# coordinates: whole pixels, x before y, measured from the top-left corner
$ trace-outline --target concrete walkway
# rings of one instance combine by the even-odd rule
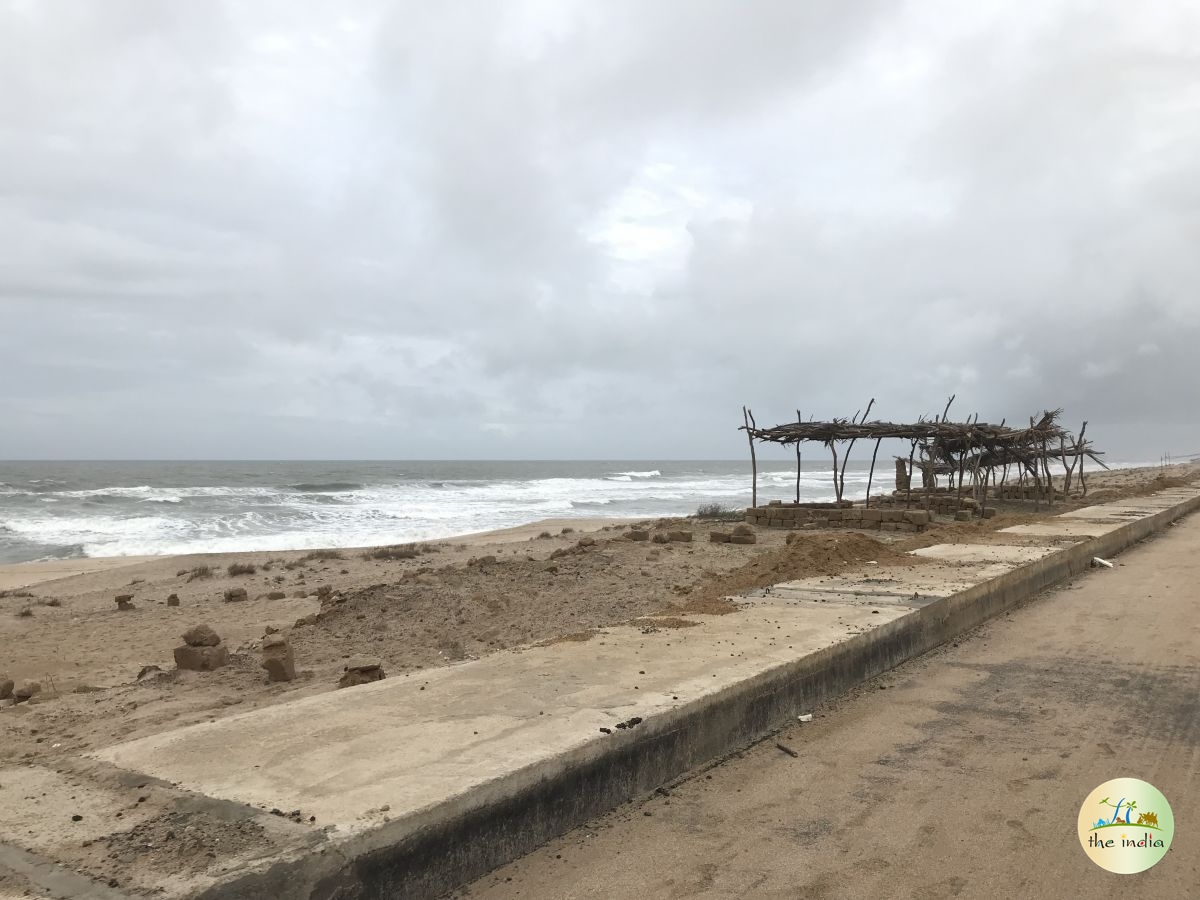
[[[997,898],[1195,897],[1200,880],[1200,841],[1196,837],[1200,785],[1200,516],[1194,516],[1122,556],[1114,570],[1098,569],[1043,595],[1019,612],[995,620],[958,642],[891,671],[848,697],[822,708],[814,723],[785,729],[777,739],[800,754],[792,759],[769,740],[674,787],[667,796],[653,796],[588,824],[470,885],[469,896],[491,900],[635,897],[712,898]],[[1118,776],[1140,777],[1163,791],[1175,812],[1178,832],[1166,860],[1138,875],[1113,875],[1090,863],[1079,845],[1075,824],[1081,802],[1099,783]]]
[[[1012,545],[941,545],[920,550],[912,566],[870,566],[857,573],[789,582],[743,600],[743,610],[727,617],[688,616],[700,624],[686,628],[611,628],[588,641],[551,644],[304,699],[115,745],[71,767],[0,770],[0,851],[6,844],[73,867],[83,829],[38,827],[48,810],[86,807],[88,835],[138,824],[136,805],[122,822],[106,818],[104,811],[122,808],[122,785],[153,783],[178,806],[199,804],[216,818],[256,821],[266,832],[254,845],[231,846],[208,870],[185,874],[142,867],[129,887],[166,896],[274,897],[347,896],[366,885],[367,896],[430,896],[538,846],[570,827],[655,788],[690,768],[753,741],[822,701],[952,637],[1087,565],[1093,552],[1113,552],[1200,503],[1200,489],[1177,490],[1016,529]]]

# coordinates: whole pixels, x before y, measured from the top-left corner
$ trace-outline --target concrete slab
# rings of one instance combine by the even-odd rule
[[[1053,518],[1042,522],[1011,526],[1000,530],[1000,533],[1083,540],[1087,538],[1105,535],[1121,527],[1126,522],[1122,520],[1112,520],[1103,522]]]
[[[1189,492],[1173,495],[1153,495],[1145,497],[1134,498],[1103,505],[1116,505],[1137,508],[1160,510],[1169,508],[1177,503],[1185,501],[1197,495],[1197,492]]]
[[[1153,515],[1159,509],[1145,506],[1140,507],[1114,504],[1105,504],[1083,508],[1062,514],[1056,518],[1067,519],[1102,520],[1138,518]]]
[[[832,591],[821,591],[795,587],[786,584],[773,586],[761,595],[763,600],[749,599],[750,603],[759,602],[798,604],[815,603],[866,606],[873,608],[889,605],[911,609],[918,609],[940,598],[931,594],[921,595],[915,592],[909,594],[889,593],[851,593]]]
[[[613,628],[588,641],[538,647],[307,698],[110,747],[96,756],[120,767],[159,777],[194,792],[263,808],[298,809],[319,826],[333,826],[333,837],[353,835],[391,820],[428,824],[417,815],[470,794],[483,798],[488,784],[518,774],[541,761],[588,750],[602,754],[627,735],[615,726],[636,716],[643,719],[699,701],[799,656],[820,651],[866,629],[878,627],[909,612],[896,606],[873,614],[869,609],[846,606],[824,608],[756,605],[730,617],[692,617],[701,625],[646,634],[635,628]]]
[[[901,597],[934,598],[947,597],[1004,574],[1014,568],[1014,564],[1006,562],[984,562],[942,566],[879,566],[863,572],[801,579],[780,584],[771,591],[819,592],[829,595],[845,595],[863,597]]]
[[[910,551],[912,555],[952,562],[1001,562],[1019,565],[1036,560],[1060,550],[1061,547],[1028,545],[984,544],[939,544]]]

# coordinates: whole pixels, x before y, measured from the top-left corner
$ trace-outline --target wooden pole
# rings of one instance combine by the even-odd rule
[[[751,508],[757,508],[757,476],[756,455],[753,435],[751,429],[751,418],[748,410],[744,405],[743,409],[744,417],[749,443],[752,467],[752,501]]]
[[[915,457],[917,442],[912,440],[908,465],[908,476],[906,496],[906,509],[911,508],[912,480],[914,476],[914,471],[913,462]]]
[[[835,491],[835,497],[836,501],[840,506],[841,498],[841,489],[838,475],[839,471],[838,466],[838,456],[835,442],[831,441],[829,444],[833,459],[833,479]]]
[[[801,474],[802,461],[801,446],[801,442],[798,440],[795,446],[797,463],[797,469],[795,495],[796,503],[799,504],[800,500]],[[802,417],[801,412],[798,408],[796,411],[798,423],[802,423]]]
[[[852,438],[849,444],[842,463],[838,490],[837,493],[839,503],[844,492],[844,481],[846,465],[848,464],[849,456],[853,448],[856,438]],[[871,398],[865,412],[863,412],[861,421],[865,422],[875,401],[874,398]],[[857,422],[859,413],[857,411],[851,423]],[[836,471],[834,477],[838,477]]]
[[[875,466],[878,451],[882,438],[878,438],[875,445],[870,468],[866,495],[865,508],[869,508],[871,494],[870,493],[873,479],[873,473]]]
[[[1087,491],[1086,482],[1084,476],[1084,459],[1086,447],[1084,436],[1088,422],[1084,420],[1079,436],[1079,471],[1078,476],[1081,489],[1081,496],[1086,497]]]

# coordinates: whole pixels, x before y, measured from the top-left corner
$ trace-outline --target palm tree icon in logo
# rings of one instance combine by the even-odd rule
[[[1114,805],[1109,802],[1109,798],[1105,797],[1098,802],[1115,810],[1111,819],[1099,818],[1092,829],[1118,824],[1133,824],[1131,820],[1131,812],[1137,808],[1137,802],[1123,798]],[[1124,818],[1121,818],[1122,808],[1124,812]],[[1143,817],[1139,817],[1140,824]]]

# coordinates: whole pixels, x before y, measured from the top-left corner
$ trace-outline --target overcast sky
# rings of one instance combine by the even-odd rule
[[[367,458],[723,457],[744,455],[740,405],[750,404],[761,423],[852,414],[874,396],[879,417],[896,421],[938,411],[953,392],[958,413],[1014,422],[1056,405],[1122,459],[1200,448],[1200,4],[984,0],[903,2],[653,0],[457,2],[162,2],[158,0],[0,0],[0,457]]]

